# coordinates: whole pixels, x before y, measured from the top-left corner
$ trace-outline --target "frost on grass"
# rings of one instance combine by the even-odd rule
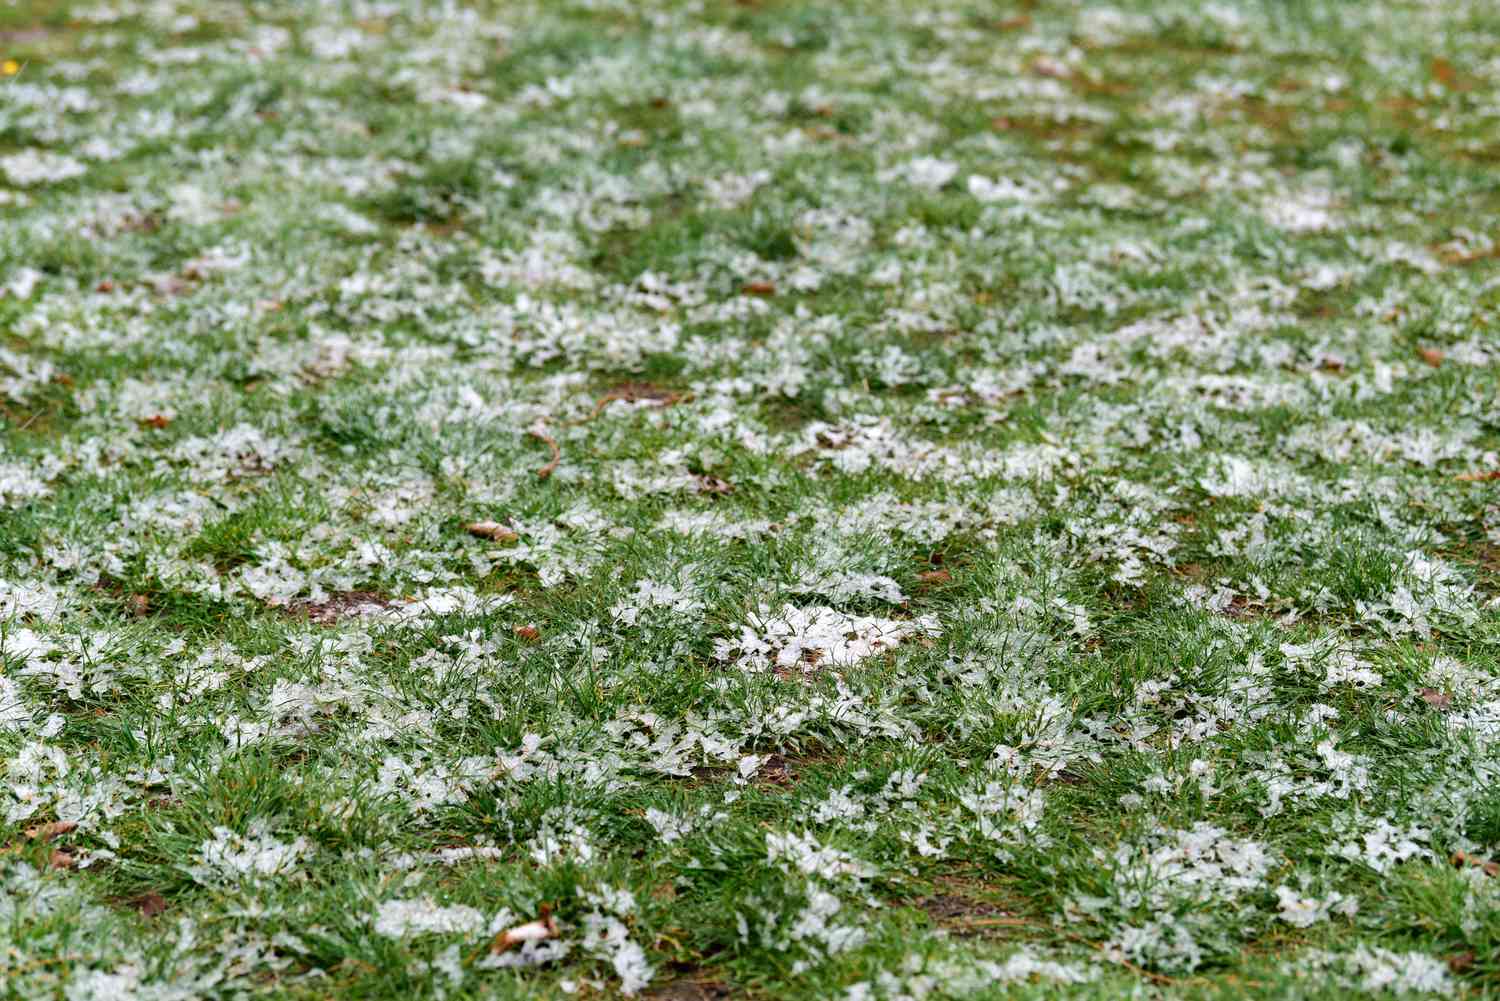
[[[1073,997],[1150,990],[1483,993],[1500,945],[1500,585],[1500,297],[1494,197],[1500,14],[1480,0],[1362,4],[1124,0],[997,9],[965,2],[256,5],[106,2],[0,5],[0,977],[21,998],[648,993],[687,976],[775,995],[898,998],[1032,991]],[[910,907],[956,880],[976,912],[925,918]]]
[[[775,610],[763,604],[739,630],[738,635],[715,642],[715,657],[747,671],[809,669],[815,666],[848,667],[877,654],[892,650],[909,637],[921,637],[937,631],[936,619],[930,616],[907,621],[872,616],[847,614],[826,606],[799,607],[787,604]]]

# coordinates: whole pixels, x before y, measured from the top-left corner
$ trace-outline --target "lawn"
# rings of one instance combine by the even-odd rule
[[[0,0],[0,999],[67,1001],[564,998],[753,999],[1500,997],[1500,7],[1491,0],[624,0],[257,2]]]

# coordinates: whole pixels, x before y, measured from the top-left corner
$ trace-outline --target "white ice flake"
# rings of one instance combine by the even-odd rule
[[[786,603],[775,611],[763,604],[740,629],[738,636],[715,641],[715,656],[750,671],[802,669],[811,670],[817,667],[848,667],[876,654],[894,649],[909,638],[935,636],[939,626],[934,616],[923,616],[906,621],[863,615],[852,615],[824,606],[799,607]]]
[[[214,838],[200,845],[200,864],[187,869],[199,883],[235,882],[242,879],[267,878],[291,875],[300,870],[302,861],[310,854],[311,846],[305,838],[299,836],[290,842],[282,842],[269,834],[270,826],[266,820],[251,821],[246,834],[241,834],[225,827],[214,827]]]
[[[385,937],[398,939],[428,934],[473,934],[486,926],[485,916],[475,908],[464,905],[439,905],[428,897],[408,900],[389,900],[381,903],[374,918],[373,926],[376,933]]]

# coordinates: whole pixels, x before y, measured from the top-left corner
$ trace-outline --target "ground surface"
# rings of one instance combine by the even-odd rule
[[[54,999],[599,997],[729,998],[1490,996],[1500,991],[1500,266],[1500,12],[1487,2],[752,2],[440,4],[9,3],[0,18],[0,997]]]

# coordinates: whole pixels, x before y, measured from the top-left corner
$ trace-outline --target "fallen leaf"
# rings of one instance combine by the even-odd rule
[[[1487,482],[1496,480],[1500,480],[1500,470],[1487,470],[1464,473],[1456,475],[1454,479],[1458,481],[1469,482]]]
[[[1461,974],[1470,969],[1473,965],[1476,959],[1475,953],[1468,951],[1449,956],[1446,961],[1450,971],[1456,974]]]
[[[1444,360],[1444,353],[1440,350],[1433,348],[1423,348],[1418,351],[1420,358],[1428,365],[1435,368],[1440,366]]]
[[[1445,710],[1452,706],[1452,696],[1435,688],[1425,687],[1419,690],[1419,694],[1423,701],[1436,709]]]
[[[518,540],[519,536],[515,531],[500,523],[486,520],[467,524],[463,527],[469,534],[479,537],[501,542],[513,542]]]
[[[166,911],[168,907],[166,899],[159,893],[152,891],[130,900],[128,905],[142,916],[148,918],[154,917]]]
[[[1042,55],[1032,63],[1032,71],[1041,76],[1056,79],[1067,79],[1072,75],[1071,70],[1064,64],[1048,57]]]
[[[54,849],[51,853],[48,864],[51,868],[58,869],[72,869],[75,863],[75,857],[70,853],[60,849]]]
[[[140,425],[144,428],[163,429],[169,426],[172,422],[172,418],[161,414],[154,414],[140,420]]]
[[[1461,89],[1461,83],[1458,72],[1451,62],[1441,57],[1435,57],[1431,63],[1431,73],[1434,80],[1446,88],[1451,89]]]
[[[922,572],[917,575],[919,581],[926,586],[933,586],[947,583],[951,581],[951,574],[944,569],[936,569],[928,571]]]
[[[540,632],[538,628],[533,625],[522,625],[514,628],[514,633],[519,638],[531,642],[536,641],[540,636]]]
[[[24,831],[25,837],[31,840],[51,841],[76,829],[78,823],[71,821],[56,821],[36,825]]]
[[[505,930],[498,934],[491,943],[491,953],[500,953],[527,942],[540,941],[556,937],[558,933],[556,922],[551,916],[550,909],[546,904],[541,907],[541,915],[537,920]]]
[[[776,287],[774,283],[769,281],[754,281],[746,283],[741,290],[746,294],[765,296],[770,296],[776,294]]]
[[[131,594],[127,600],[127,606],[131,615],[138,617],[143,617],[149,614],[150,610],[150,604],[149,597],[144,594]]]
[[[1487,875],[1492,876],[1500,875],[1500,863],[1464,852],[1458,851],[1451,856],[1451,863],[1456,866],[1471,866],[1479,868]]]

